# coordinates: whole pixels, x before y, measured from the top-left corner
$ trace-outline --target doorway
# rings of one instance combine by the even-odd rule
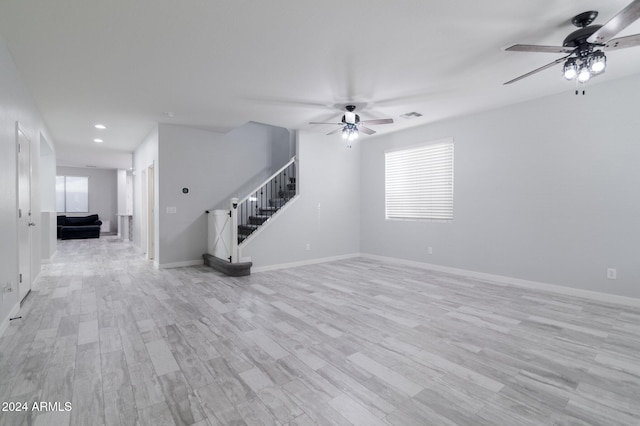
[[[16,124],[16,143],[18,180],[17,178],[18,190],[18,273],[18,297],[21,305],[31,290],[32,278],[31,274],[32,252],[32,227],[36,226],[31,213],[32,203],[31,197],[32,189],[31,185],[32,177],[31,152],[31,141],[22,129],[19,124]]]
[[[155,251],[155,234],[154,230],[155,226],[154,211],[154,166],[152,163],[148,168],[146,173],[147,181],[147,255],[148,259],[153,260]]]

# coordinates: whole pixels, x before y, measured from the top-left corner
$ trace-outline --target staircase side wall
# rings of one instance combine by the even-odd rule
[[[359,199],[360,185],[359,142],[355,143],[352,149],[346,148],[341,138],[306,132],[299,132],[297,143],[298,167],[298,185],[299,197],[288,204],[282,212],[243,247],[241,255],[243,259],[250,256],[254,269],[266,269],[294,263],[312,262],[321,259],[352,255],[359,252],[360,229],[359,224]]]

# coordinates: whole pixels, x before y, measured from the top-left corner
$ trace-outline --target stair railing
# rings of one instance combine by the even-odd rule
[[[282,207],[297,194],[296,156],[294,156],[282,167],[242,199],[234,198],[230,199],[230,207],[228,211],[223,210],[206,211],[209,215],[208,238],[208,253],[233,263],[240,263],[239,246],[245,239],[266,222]]]

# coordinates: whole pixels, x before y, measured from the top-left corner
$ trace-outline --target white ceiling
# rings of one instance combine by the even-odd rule
[[[505,52],[501,49],[513,43],[561,45],[564,37],[574,30],[569,18],[590,9],[601,12],[596,22],[602,24],[628,4],[631,0],[504,0],[429,2],[422,0],[332,0],[316,1],[282,0],[263,1],[91,0],[9,0],[0,2],[0,31],[53,136],[59,157],[71,151],[87,152],[86,158],[134,150],[157,121],[227,131],[250,120],[295,129],[313,129],[309,121],[335,121],[342,115],[335,106],[352,102],[365,107],[359,111],[362,119],[393,117],[396,124],[375,127],[379,134],[480,110],[489,109],[563,91],[572,92],[575,86],[560,76],[561,65],[506,87],[502,83],[560,57],[556,54]],[[640,72],[640,47],[608,53],[608,71],[590,84]],[[398,116],[414,110],[425,115],[408,121]],[[640,33],[638,21],[619,35]],[[95,122],[108,126],[103,132],[93,128]],[[98,136],[106,141],[99,145],[91,141]]]

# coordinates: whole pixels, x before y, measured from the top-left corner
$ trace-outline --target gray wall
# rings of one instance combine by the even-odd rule
[[[74,167],[57,167],[57,176],[87,176],[89,179],[89,213],[57,213],[69,216],[85,216],[88,214],[97,214],[101,220],[110,220],[110,232],[117,232],[117,171],[112,169],[105,169]]]
[[[202,256],[207,250],[207,219],[205,211],[217,207],[227,207],[231,197],[242,197],[287,161],[290,150],[290,138],[288,130],[251,122],[225,134],[176,125],[160,124],[158,132],[157,197],[158,203],[157,212],[159,227],[156,242],[158,253],[156,259],[160,268],[201,262]],[[168,207],[175,207],[175,213],[168,213]],[[181,193],[184,187],[189,188],[189,194]]]
[[[468,117],[459,118],[367,140],[361,151],[361,252],[366,253],[624,296],[640,297],[640,165],[640,122],[637,111],[637,99],[640,92],[640,76],[607,83],[588,85],[586,96],[575,96],[569,87],[566,93]],[[384,220],[384,150],[452,136],[455,140],[454,219],[452,223],[438,223]],[[606,280],[607,267],[617,268],[618,280]],[[433,255],[427,254],[427,247],[433,247]]]
[[[297,149],[299,161],[298,180],[299,197],[293,201],[272,221],[267,224],[248,240],[241,253],[241,257],[251,257],[254,268],[274,267],[280,265],[355,254],[359,253],[360,228],[359,224],[360,210],[360,162],[359,147],[362,141],[355,143],[352,149],[347,148],[340,137],[328,137],[323,134],[299,132]]]
[[[222,196],[217,195],[211,200],[215,203],[208,206],[209,208],[220,209],[228,208],[230,198],[235,197],[242,198],[254,190],[276,171],[287,163],[295,154],[295,132],[279,127],[272,126],[256,122],[248,122],[224,135],[224,150],[216,153],[215,158],[219,159],[221,155],[237,163],[230,165],[241,173],[242,179],[233,179],[233,173],[221,177],[227,189],[226,195]],[[241,152],[232,154],[228,151],[238,148]]]
[[[73,145],[74,146],[63,146],[56,152],[57,158],[57,165],[62,166],[75,167],[88,165],[100,168],[128,169],[132,167],[132,157],[131,152],[115,150],[96,150],[89,147]]]
[[[32,179],[32,215],[38,222],[41,215],[42,180],[46,180],[40,170],[40,151],[41,141],[47,140],[53,146],[53,139],[49,137],[47,129],[27,88],[23,82],[4,41],[0,37],[0,149],[2,153],[0,157],[0,231],[3,235],[0,239],[0,288],[9,285],[13,288],[13,292],[3,294],[0,303],[0,333],[8,323],[8,315],[18,307],[17,279],[18,275],[18,248],[16,226],[17,221],[16,166],[16,121],[20,124],[31,141]],[[35,279],[40,270],[41,260],[41,233],[38,226],[32,234],[32,277]],[[46,193],[44,195],[45,200],[50,198]],[[56,179],[52,174],[48,179]],[[49,152],[45,155],[55,155]]]

